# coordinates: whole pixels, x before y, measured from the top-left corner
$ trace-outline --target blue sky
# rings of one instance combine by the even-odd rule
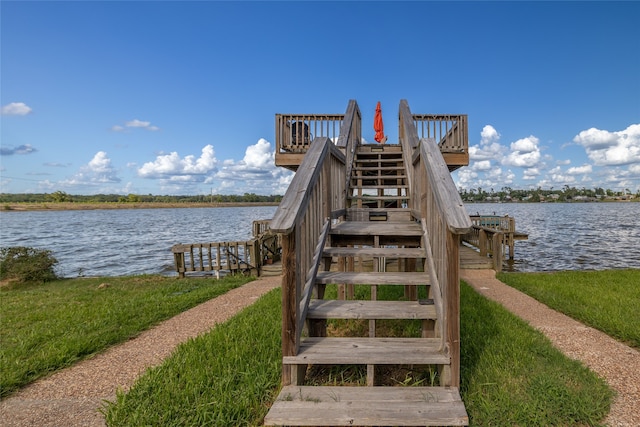
[[[397,116],[400,99],[406,99],[413,113],[468,114],[471,164],[453,174],[459,188],[595,188],[640,191],[640,2],[189,2],[142,1],[80,2],[17,2],[4,0],[0,3],[1,23],[1,193],[65,191],[70,194],[283,194],[293,174],[274,166],[274,118],[277,113],[343,114],[350,99],[356,99],[362,113],[364,142],[374,142],[373,120],[376,102],[381,100],[388,142],[397,143]]]

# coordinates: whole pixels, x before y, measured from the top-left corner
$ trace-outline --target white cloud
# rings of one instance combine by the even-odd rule
[[[591,173],[593,170],[592,165],[591,165],[586,164],[579,167],[574,167],[570,168],[567,170],[567,174],[572,175],[584,174]]]
[[[471,145],[469,148],[469,152],[470,160],[495,160],[500,161],[503,155],[505,148],[499,143],[500,135],[491,125],[486,125],[481,132],[481,140],[479,145]]]
[[[32,113],[32,109],[23,102],[13,102],[6,105],[1,108],[1,115],[17,115],[21,116],[26,115]]]
[[[538,145],[539,139],[532,135],[528,137],[518,140],[510,144],[511,151],[503,160],[503,164],[519,167],[530,168],[537,166],[540,162],[541,158],[541,154]]]
[[[214,177],[219,183],[220,192],[234,188],[234,192],[241,194],[247,192],[277,194],[284,194],[293,176],[292,172],[275,166],[275,153],[271,148],[271,144],[261,137],[256,144],[247,147],[244,158],[239,161],[225,160],[221,169]]]
[[[574,137],[573,141],[584,147],[589,159],[593,161],[596,166],[607,166],[622,165],[640,162],[640,124],[632,124],[624,130],[613,132],[591,128],[581,132]]]
[[[61,181],[57,184],[67,187],[78,187],[89,186],[93,187],[99,185],[118,183],[122,180],[117,176],[117,170],[111,165],[111,160],[104,151],[98,151],[88,163],[80,168],[79,172],[69,179]]]
[[[152,162],[148,162],[138,169],[138,176],[145,178],[181,179],[177,176],[184,176],[193,177],[195,175],[201,176],[198,180],[203,180],[202,176],[212,173],[216,171],[217,163],[214,150],[212,145],[207,145],[202,150],[200,157],[196,158],[194,155],[188,155],[183,158],[180,157],[176,151],[165,155],[160,155]]]
[[[120,125],[115,125],[111,127],[111,130],[117,132],[125,132],[129,128],[140,128],[145,129],[151,131],[157,131],[161,128],[150,124],[152,123],[148,121],[143,121],[138,119],[134,119],[124,123],[124,126]]]

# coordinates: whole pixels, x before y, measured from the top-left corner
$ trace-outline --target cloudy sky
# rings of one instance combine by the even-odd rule
[[[374,142],[373,119],[376,101],[381,101],[389,142],[397,142],[397,118],[400,99],[406,99],[415,114],[468,114],[471,165],[453,174],[458,188],[560,188],[564,186],[640,190],[640,2],[243,2],[194,1],[32,2],[2,0],[1,7],[1,102],[0,193],[42,192],[144,194],[284,194],[292,173],[274,166],[274,116],[278,113],[343,114],[350,99],[356,99],[362,112],[364,142]]]

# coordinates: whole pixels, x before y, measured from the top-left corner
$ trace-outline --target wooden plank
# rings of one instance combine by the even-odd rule
[[[319,319],[436,319],[436,311],[434,305],[423,305],[416,301],[396,301],[338,300],[312,300],[309,305],[308,318]]]
[[[423,258],[426,256],[426,252],[424,248],[400,248],[392,247],[370,248],[337,247],[336,247],[329,248],[324,248],[324,256],[351,256],[374,257],[399,258]]]
[[[307,387],[288,386],[283,388],[266,417],[264,426],[286,425],[293,426],[462,426],[468,425],[468,416],[458,390],[454,388],[434,387],[341,387],[337,386]]]
[[[283,356],[284,365],[313,364],[359,364],[402,365],[406,364],[425,365],[448,365],[451,357],[439,350],[441,339],[435,338],[355,337],[309,337],[302,340],[297,355]]]
[[[337,224],[332,227],[331,234],[338,235],[381,235],[404,236],[422,236],[422,229],[420,225],[416,223],[404,222],[386,222],[383,224],[376,222],[369,223],[357,221],[344,221]]]
[[[430,283],[429,274],[422,272],[319,272],[316,279],[316,283],[321,284],[360,284],[364,285],[368,284],[387,285],[418,285]]]

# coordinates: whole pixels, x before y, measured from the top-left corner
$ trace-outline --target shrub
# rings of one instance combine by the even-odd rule
[[[54,268],[58,261],[52,254],[50,250],[27,247],[6,247],[0,249],[0,280],[10,280],[18,282],[45,282],[57,279],[57,275]]]

